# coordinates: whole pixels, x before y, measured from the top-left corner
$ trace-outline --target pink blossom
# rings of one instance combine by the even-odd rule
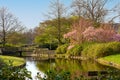
[[[112,37],[113,41],[120,41],[120,34],[116,34]]]
[[[67,33],[68,34],[63,35],[64,38],[69,38],[71,43],[77,44],[75,43],[81,43],[85,41],[90,41],[103,42],[118,41],[120,41],[120,34],[117,34],[114,29],[113,29],[111,24],[107,23],[109,24],[100,24],[99,28],[92,27],[94,26],[92,21],[83,19],[82,18],[79,22],[79,23],[73,25],[72,27],[72,31]]]
[[[94,27],[90,27],[86,29],[83,33],[84,38],[88,41],[96,41],[103,42],[112,41],[111,38],[114,37],[112,36],[116,34],[114,30],[110,29],[97,28],[95,29]]]
[[[77,31],[78,30],[74,30],[70,32],[68,32],[68,33],[63,35],[64,38],[68,38],[75,35]]]

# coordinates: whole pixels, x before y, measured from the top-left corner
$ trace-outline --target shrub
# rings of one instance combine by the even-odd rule
[[[120,52],[120,42],[110,42],[108,43],[104,43],[94,44],[87,47],[82,51],[82,56],[84,57],[93,58],[97,58],[107,56],[116,54]]]
[[[65,54],[69,45],[67,44],[65,44],[60,46],[56,49],[56,53],[59,54]]]
[[[69,49],[68,49],[66,53],[70,55],[74,55],[73,52],[74,54],[73,50],[75,46],[73,48]]]
[[[75,75],[77,76],[72,76],[74,75],[70,72],[68,71],[64,71],[60,70],[62,71],[49,70],[45,73],[48,75],[46,79],[46,75],[44,78],[38,77],[40,75],[36,76],[41,80],[119,80],[120,78],[120,74],[119,76],[120,72],[120,71],[115,69],[112,69],[112,70],[108,68],[106,71],[107,71],[107,74],[103,74],[100,72],[99,74],[99,70],[97,74],[99,76],[95,77],[86,77],[86,75],[80,74],[79,76]]]
[[[0,58],[0,69],[4,67],[6,65],[8,65],[4,63],[3,59]]]
[[[58,47],[58,43],[46,43],[42,44],[39,44],[39,48],[48,48],[50,50],[54,50]]]
[[[46,72],[47,76],[48,77],[44,76],[44,78],[41,78],[39,74],[37,76],[38,79],[43,80],[71,80],[71,73],[69,71],[65,71],[61,70],[62,71],[51,70],[49,70]]]
[[[80,54],[83,49],[82,45],[75,45],[75,46],[67,51],[67,54],[74,55],[80,55]]]
[[[12,62],[8,64],[8,65],[4,63],[2,59],[0,59],[0,63],[2,63],[2,66],[0,66],[0,80],[25,80],[27,78],[28,79],[32,79],[31,76],[31,72],[29,72],[26,68],[22,68],[22,69],[19,67],[14,67],[12,66]]]
[[[67,51],[67,54],[78,56],[80,56],[83,49],[90,45],[95,44],[95,42],[83,42],[85,43],[78,44],[76,45],[72,48]]]

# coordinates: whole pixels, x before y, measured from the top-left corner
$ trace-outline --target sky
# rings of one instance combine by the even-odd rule
[[[24,24],[27,28],[31,29],[29,28],[33,28],[39,25],[39,23],[47,19],[47,17],[43,14],[47,14],[47,13],[49,10],[50,1],[54,1],[52,0],[0,0],[0,7],[7,7],[9,11],[17,17],[18,17],[19,21],[23,22],[21,23]],[[112,2],[107,5],[107,7],[111,7],[115,4],[119,2],[120,2],[120,0],[111,0]],[[61,0],[61,2],[62,2],[67,6],[71,4],[72,0]]]
[[[53,1],[51,0],[0,0],[0,7],[7,7],[8,10],[17,17],[18,17],[19,21],[23,22],[21,23],[23,24],[27,27],[29,28],[33,28],[39,25],[39,23],[48,18],[43,14],[47,14],[47,13],[49,9],[50,1]],[[66,4],[66,5],[71,4],[70,1],[72,0],[60,0]]]

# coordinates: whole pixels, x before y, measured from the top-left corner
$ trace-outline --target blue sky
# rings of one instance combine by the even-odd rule
[[[52,0],[0,0],[0,7],[4,7],[3,6],[8,8],[10,12],[12,12],[17,18],[18,16],[18,18],[25,26],[29,28],[33,28],[39,25],[39,22],[41,22],[47,18],[48,17],[46,17],[42,14],[46,14],[48,12],[49,8],[50,1],[54,1]],[[112,0],[113,2],[108,4],[107,6],[110,7],[114,5],[116,3],[120,2],[120,0]],[[69,5],[70,5],[72,0],[61,0],[64,4],[68,6]]]
[[[53,0],[0,0],[0,7],[4,7],[3,6],[8,8],[10,12],[12,12],[17,18],[18,16],[18,18],[25,26],[29,28],[33,28],[39,25],[39,22],[41,22],[47,18],[47,17],[44,16],[44,14],[47,14],[50,2],[51,1]],[[72,0],[60,0],[62,1],[66,4],[70,4],[70,1]]]

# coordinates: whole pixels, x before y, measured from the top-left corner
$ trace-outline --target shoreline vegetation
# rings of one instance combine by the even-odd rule
[[[97,62],[103,65],[110,66],[115,68],[120,69],[120,62],[119,57],[120,59],[120,54],[116,54],[118,55],[113,55],[101,58],[97,59]]]
[[[120,69],[120,59],[119,61],[120,54],[115,54],[117,55],[112,55],[104,57],[98,58],[99,59],[94,59],[95,61],[103,65],[110,66],[115,68]],[[50,59],[51,57],[51,59],[55,58],[64,59],[71,59],[84,60],[90,60],[86,58],[88,57],[76,56],[72,56],[65,54],[53,54],[52,57],[47,55],[46,53],[45,55],[43,54],[39,56],[43,58]],[[34,56],[35,58],[35,55]]]
[[[0,79],[5,80],[21,80],[30,79],[31,80],[32,79],[31,74],[32,73],[25,68],[26,61],[22,58],[10,56],[6,56],[0,55]]]
[[[119,69],[120,69],[120,60],[118,59],[119,58],[115,59],[116,57],[120,57],[120,55],[112,55],[110,56],[109,56],[101,58],[95,59],[95,61],[103,65],[109,66],[112,67]],[[67,59],[71,59],[82,60],[90,60],[86,58],[85,57],[77,56],[72,56],[69,58],[68,57],[64,57],[64,55],[60,56],[60,55],[54,58],[59,58],[64,59],[62,58]]]
[[[115,42],[99,43],[92,42],[94,43],[89,42],[75,45],[70,49],[67,48],[70,46],[66,45],[67,44],[61,46],[57,48],[55,56],[55,58],[62,58],[69,59],[67,58],[74,59],[87,60],[92,59],[103,65],[109,66],[113,66],[112,67],[120,69],[120,62],[119,60],[120,56],[119,52],[120,54],[120,42],[116,42],[115,40]]]
[[[26,65],[26,61],[22,58],[10,56],[4,56],[0,55],[0,59],[2,59],[5,64],[10,65],[8,64],[12,63],[12,66],[15,67],[22,67]]]

